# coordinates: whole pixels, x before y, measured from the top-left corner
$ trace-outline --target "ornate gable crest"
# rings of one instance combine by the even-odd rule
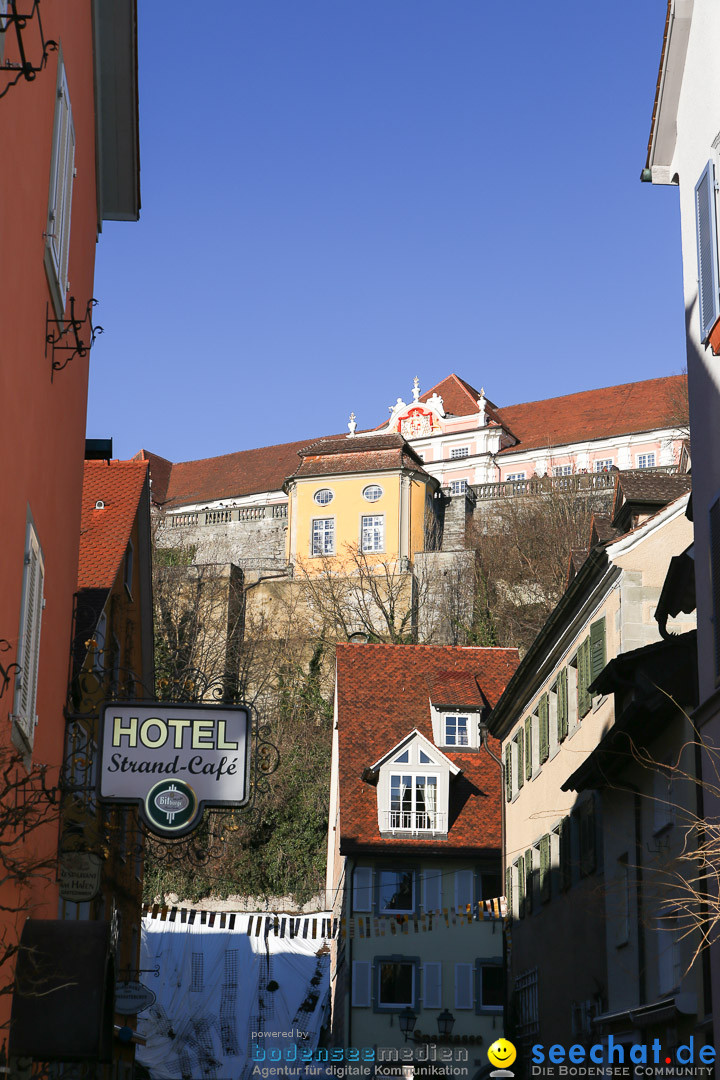
[[[390,406],[391,415],[388,425],[388,431],[401,433],[405,439],[414,439],[434,434],[441,430],[441,420],[445,415],[442,398],[436,393],[426,402],[420,402],[419,378],[415,376],[413,387],[413,401],[407,405],[400,396],[394,406]]]

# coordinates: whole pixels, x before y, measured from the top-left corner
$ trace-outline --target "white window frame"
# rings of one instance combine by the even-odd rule
[[[390,772],[388,779],[388,798],[390,817],[390,830],[395,831],[408,831],[435,832],[439,831],[436,824],[430,821],[434,813],[436,823],[442,816],[439,807],[439,801],[441,782],[440,774],[436,771],[429,771],[416,769]],[[417,809],[417,793],[418,785],[417,781],[421,778],[425,780],[431,779],[435,780],[435,811],[421,810]],[[411,781],[411,808],[408,812],[401,804],[399,808],[393,808],[393,778],[399,778],[402,784],[403,780],[407,779]],[[393,814],[400,814],[400,824],[393,824]],[[408,813],[410,817],[410,824],[405,826],[404,821]],[[424,818],[428,820],[429,824],[417,824]]]
[[[468,486],[468,482],[465,478],[460,480],[450,480],[450,493],[453,495],[465,494]]]
[[[486,969],[490,969],[497,970],[504,974],[503,964],[490,959],[480,959],[478,962],[477,1011],[484,1013],[502,1013],[504,1008],[503,1002],[499,1005],[484,1002],[484,973]]]
[[[32,750],[37,716],[36,712],[41,628],[43,606],[44,570],[44,558],[37,534],[32,522],[28,521],[26,529],[20,622],[19,626],[17,662],[19,666],[16,678],[13,711],[13,730],[18,732],[27,750]]]
[[[361,515],[361,551],[365,554],[377,554],[385,551],[385,514]]]
[[[597,473],[610,470],[614,464],[614,458],[606,458],[604,459],[596,459],[593,464],[593,470]]]
[[[311,557],[321,557],[335,554],[335,517],[316,517],[311,519]],[[320,540],[320,545],[316,544],[316,540]],[[331,545],[328,548],[328,537]],[[318,546],[323,550],[317,550]]]
[[[572,464],[563,464],[565,465],[553,466],[553,476],[557,477],[573,475],[574,468]]]
[[[383,496],[384,492],[382,487],[378,484],[368,484],[362,491],[362,496],[368,503],[375,503]]]
[[[314,492],[313,499],[316,504],[320,506],[327,506],[334,500],[334,492],[329,488],[325,487],[319,489]]]
[[[654,451],[652,452],[646,452],[636,455],[636,468],[640,469],[645,468],[654,468],[656,464],[656,455]]]
[[[459,713],[447,713],[442,715],[442,729],[443,745],[446,746],[456,748],[473,746],[471,718],[468,713]],[[457,736],[460,736],[459,725],[459,721],[465,721],[465,741],[459,740]],[[455,722],[456,731],[452,735],[448,729],[451,722]]]
[[[417,906],[417,873],[415,869],[408,868],[392,869],[385,868],[377,870],[377,906],[379,915],[415,914]],[[382,893],[384,885],[383,876],[392,874],[403,876],[409,873],[411,877],[412,887],[411,907],[405,909],[384,907],[382,897]]]
[[[450,458],[455,460],[462,459],[469,457],[469,446],[463,446],[459,447],[455,447],[451,448]]]
[[[64,312],[69,285],[68,278],[75,149],[75,134],[66,73],[62,53],[58,60],[58,73],[52,145],[51,167],[46,232],[45,263],[51,294],[57,317],[61,318]]]
[[[391,959],[384,958],[377,961],[377,1006],[379,1011],[392,1010],[397,1010],[407,1007],[414,1008],[416,1000],[416,985],[418,973],[418,962],[412,958],[399,955]],[[382,968],[387,965],[398,966],[409,966],[412,972],[410,1001],[392,1002],[383,1002],[382,997]]]
[[[526,479],[526,471],[511,473],[504,478],[506,483],[507,482],[522,481]]]

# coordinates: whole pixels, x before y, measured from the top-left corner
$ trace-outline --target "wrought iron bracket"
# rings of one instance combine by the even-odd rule
[[[75,298],[70,296],[70,317],[65,319],[50,319],[49,305],[46,309],[46,341],[45,354],[47,358],[49,345],[52,350],[51,378],[55,371],[62,371],[76,356],[85,357],[94,344],[96,336],[104,332],[101,326],[94,327],[92,321],[92,310],[99,302],[92,297],[87,303],[84,316],[78,319],[75,310]],[[62,362],[55,357],[56,353],[69,353]],[[50,327],[57,327],[55,332]]]
[[[0,65],[0,75],[14,75],[0,91],[0,98],[4,97],[10,88],[18,83],[22,77],[29,82],[33,81],[39,72],[46,66],[49,53],[58,49],[57,41],[51,40],[45,41],[40,14],[40,0],[33,0],[30,13],[20,13],[17,9],[17,0],[9,0],[7,11],[0,18],[0,42],[4,43],[4,37],[12,27],[15,32],[19,60],[4,60]],[[34,63],[28,57],[28,44],[24,36],[29,24],[37,27],[42,53],[39,63]]]
[[[20,670],[20,666],[17,662],[13,662],[5,666],[0,661],[0,699],[2,698],[10,683],[12,677],[12,673]],[[2,638],[0,641],[0,652],[7,652],[11,647],[10,642],[6,639]]]

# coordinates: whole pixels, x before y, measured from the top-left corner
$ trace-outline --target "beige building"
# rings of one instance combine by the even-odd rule
[[[625,856],[628,888],[638,888],[631,880],[638,859],[623,825],[619,835],[607,831],[612,819],[599,784],[577,782],[573,790],[568,783],[616,725],[615,699],[597,683],[609,660],[662,640],[654,615],[671,558],[685,550],[692,534],[686,515],[688,494],[677,496],[677,484],[689,485],[687,478],[657,476],[634,493],[617,488],[614,523],[631,528],[621,536],[606,522],[597,522],[593,534],[605,536],[590,551],[489,717],[490,733],[502,740],[505,790],[505,879],[511,922],[510,988],[512,1032],[520,1045],[598,1041],[598,1018],[614,1009],[624,958],[609,941],[614,922],[607,931],[608,879],[617,880]],[[661,993],[658,980],[646,975],[643,1005]],[[663,992],[683,989],[679,965],[673,968],[673,987],[663,984]],[[674,633],[692,629],[693,619],[668,624]],[[678,945],[681,961],[691,943]],[[642,966],[654,962],[649,946]],[[669,480],[671,489],[663,495],[662,488]],[[655,835],[648,825],[642,836]],[[662,510],[654,507],[673,498]],[[651,814],[643,802],[642,815]]]

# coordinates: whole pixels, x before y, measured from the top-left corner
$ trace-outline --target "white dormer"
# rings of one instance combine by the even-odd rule
[[[382,835],[399,836],[447,835],[450,780],[459,774],[460,769],[423,735],[416,728],[373,765],[370,772],[377,776],[378,827]]]
[[[462,707],[439,707],[431,703],[431,711],[434,743],[439,746],[455,751],[477,750],[480,746],[479,732],[481,715],[480,709],[470,709]]]

